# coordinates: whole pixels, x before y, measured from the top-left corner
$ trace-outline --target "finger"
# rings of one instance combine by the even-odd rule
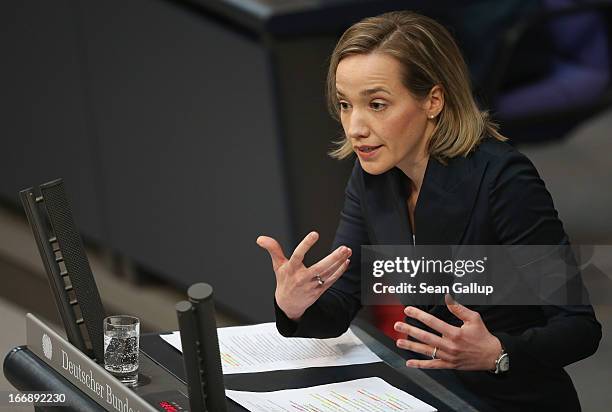
[[[458,318],[465,322],[472,321],[476,319],[479,316],[477,312],[471,310],[457,302],[452,298],[450,294],[445,294],[445,302],[450,312]]]
[[[276,240],[270,237],[266,236],[259,236],[256,242],[259,246],[267,250],[271,257],[274,271],[276,271],[281,265],[287,261],[281,246]]]
[[[404,339],[398,339],[396,342],[397,347],[419,353],[429,357],[433,356],[434,347],[422,343],[411,341]],[[449,358],[446,353],[442,350],[438,348],[436,351],[436,359],[449,360]]]
[[[339,260],[322,272],[316,272],[312,266],[309,270],[309,273],[314,274],[314,276],[319,275],[322,279],[326,280],[330,278],[338,269],[339,267],[345,263],[345,261]]]
[[[342,276],[350,264],[350,259],[346,259],[345,261],[340,264],[340,265],[332,275],[325,279],[324,278],[325,282],[323,286],[325,290],[332,286],[335,282],[338,279]]]
[[[320,273],[326,271],[335,264],[339,262],[341,263],[350,257],[352,253],[351,249],[345,246],[340,246],[333,252],[309,268],[316,273]]]
[[[296,277],[296,281],[299,286],[307,285],[309,284],[317,288],[321,288],[322,285],[317,282],[319,278],[325,283],[333,284],[332,277],[338,269],[342,266],[343,262],[337,262],[335,265],[329,268],[324,272],[318,273],[311,270],[307,270],[300,273]]]
[[[295,249],[292,255],[289,260],[290,264],[295,267],[299,266],[303,261],[305,255],[308,251],[317,241],[319,237],[318,232],[310,232],[298,245]]]
[[[454,367],[451,363],[441,359],[429,360],[421,360],[411,359],[406,362],[406,366],[411,367],[425,369],[454,369]]]
[[[394,326],[395,330],[401,333],[404,333],[416,339],[420,342],[427,344],[433,347],[437,347],[440,349],[448,351],[448,347],[447,342],[440,337],[436,335],[413,326],[407,324],[402,322],[396,322]]]
[[[443,335],[450,335],[456,332],[459,328],[449,324],[426,312],[415,307],[407,306],[404,310],[404,312],[407,316],[418,320],[424,324],[439,332]]]

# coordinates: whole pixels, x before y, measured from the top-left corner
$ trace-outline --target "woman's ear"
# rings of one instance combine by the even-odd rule
[[[430,91],[426,99],[425,110],[429,119],[436,118],[443,109],[444,105],[444,91],[441,85],[434,85]]]

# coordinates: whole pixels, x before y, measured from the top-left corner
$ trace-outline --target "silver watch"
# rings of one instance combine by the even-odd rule
[[[497,360],[496,360],[494,373],[497,374],[503,373],[508,371],[510,366],[509,356],[507,352],[502,348],[500,355]]]

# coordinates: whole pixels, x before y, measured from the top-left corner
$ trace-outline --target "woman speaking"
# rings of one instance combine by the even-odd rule
[[[326,85],[330,110],[341,122],[345,135],[331,155],[341,160],[356,152],[357,159],[346,188],[345,201],[331,254],[307,268],[302,259],[319,237],[315,231],[306,236],[287,259],[277,241],[262,235],[256,241],[269,252],[277,282],[275,294],[277,327],[284,336],[328,338],[343,334],[361,306],[360,245],[393,244],[456,245],[561,245],[568,240],[548,192],[531,162],[507,143],[485,113],[479,110],[473,98],[466,65],[457,46],[447,30],[431,19],[411,12],[394,12],[358,21],[343,34],[332,54]],[[412,352],[406,367],[452,369],[468,388],[497,410],[580,410],[580,405],[572,381],[562,367],[594,354],[602,333],[591,306],[480,306],[470,309],[447,297],[444,305],[405,307],[406,322],[397,322],[394,329],[408,338],[397,340],[397,346]]]

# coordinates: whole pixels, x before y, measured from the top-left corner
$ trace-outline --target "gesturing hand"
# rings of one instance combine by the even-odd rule
[[[318,239],[318,234],[312,231],[298,245],[289,259],[286,258],[280,245],[275,239],[265,236],[258,237],[257,244],[269,252],[276,277],[276,287],[275,296],[277,304],[290,319],[298,320],[307,308],[313,304],[344,272],[348,267],[351,250],[343,245],[315,264],[308,268],[304,266],[303,261],[305,255]]]
[[[495,363],[501,352],[501,344],[498,338],[490,333],[481,318],[479,313],[471,310],[455,301],[447,293],[445,300],[449,311],[464,322],[461,327],[455,327],[417,308],[408,306],[404,311],[407,316],[418,320],[443,335],[439,336],[399,321],[395,325],[395,331],[404,333],[418,340],[419,342],[398,339],[396,343],[398,347],[410,350],[431,357],[433,360],[408,360],[406,364],[411,367],[438,369],[483,370],[491,370],[495,368]]]

